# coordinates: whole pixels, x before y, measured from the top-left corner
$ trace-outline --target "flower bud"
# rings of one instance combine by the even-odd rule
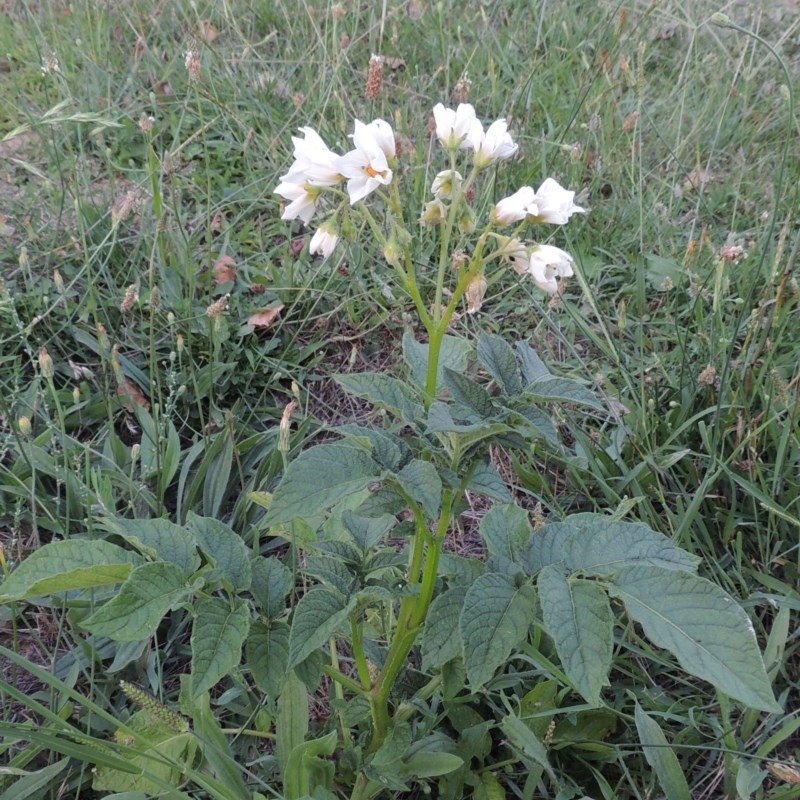
[[[396,237],[393,233],[392,235],[384,247],[383,253],[384,257],[388,264],[395,267],[399,267],[402,262],[402,250]]]
[[[466,295],[468,306],[467,313],[474,314],[480,310],[488,287],[488,283],[483,275],[479,274],[472,279],[466,290]]]
[[[477,223],[475,214],[470,207],[465,206],[460,215],[457,222],[460,232],[464,235],[471,234],[476,228]]]
[[[284,409],[279,427],[279,433],[278,450],[283,453],[287,453],[290,448],[291,416],[298,407],[298,403],[295,399],[288,403]]]
[[[23,437],[27,437],[31,435],[32,429],[31,419],[28,416],[22,415],[18,419],[18,428],[19,432]]]
[[[447,219],[447,210],[442,201],[437,199],[429,202],[424,207],[423,212],[420,218],[420,224],[424,226],[432,226],[441,224]]]
[[[46,347],[42,346],[39,350],[38,360],[40,371],[43,377],[48,380],[52,379],[54,375],[54,368],[52,359],[48,352]]]

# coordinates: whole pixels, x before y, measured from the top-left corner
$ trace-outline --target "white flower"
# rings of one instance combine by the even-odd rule
[[[332,186],[342,182],[342,176],[337,167],[338,155],[329,149],[320,136],[311,127],[302,127],[298,129],[303,133],[305,138],[292,137],[295,161],[290,168],[288,173],[280,180],[298,183],[306,181],[318,186]]]
[[[491,221],[496,224],[506,225],[523,220],[527,217],[538,215],[539,211],[535,193],[532,187],[524,186],[515,193],[499,201],[490,214]]]
[[[340,236],[334,222],[330,220],[319,227],[314,234],[309,245],[309,254],[321,253],[324,259],[330,257],[339,241]]]
[[[533,279],[537,286],[550,294],[555,294],[558,290],[558,278],[572,276],[574,273],[572,268],[573,260],[569,254],[557,247],[549,245],[536,245],[529,252],[529,263],[527,272]]]
[[[476,117],[472,104],[459,104],[456,110],[446,108],[440,103],[433,107],[433,111],[436,127],[436,134],[441,143],[449,150],[455,150],[461,148],[476,147],[484,133],[481,123]]]
[[[354,133],[352,137],[355,149],[337,159],[337,166],[340,173],[348,179],[347,188],[351,205],[363,199],[381,185],[388,185],[392,179],[392,171],[388,165],[385,148],[388,142],[388,136],[381,126],[370,127],[356,119]]]
[[[480,141],[473,144],[476,155],[476,165],[480,168],[485,168],[495,161],[512,157],[518,151],[518,145],[514,143],[508,131],[505,119],[498,119],[481,135]]]
[[[538,209],[537,213],[529,215],[533,222],[545,222],[558,225],[565,224],[574,213],[585,213],[585,209],[574,204],[575,192],[564,189],[552,178],[547,178],[541,185],[536,193],[535,200]]]
[[[458,172],[454,170],[446,170],[438,173],[434,179],[431,189],[432,194],[439,200],[449,199],[461,185],[463,181],[462,175]]]
[[[396,157],[396,145],[393,131],[389,123],[381,119],[376,119],[364,127],[373,135],[376,142],[381,148],[388,159]]]
[[[283,179],[273,192],[290,201],[280,217],[285,220],[292,220],[298,218],[308,225],[316,210],[316,200],[320,191],[306,182],[297,182]]]
[[[516,238],[506,238],[504,237],[500,239],[501,243],[500,255],[509,262],[513,269],[520,275],[527,274],[530,264],[530,260],[528,248],[522,241]]]

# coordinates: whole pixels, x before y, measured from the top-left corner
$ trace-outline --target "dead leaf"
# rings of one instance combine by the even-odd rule
[[[150,404],[137,385],[126,378],[118,387],[116,393],[118,397],[126,399],[124,406],[130,413],[134,412],[133,403],[147,410],[150,410]]]
[[[700,191],[704,191],[708,183],[714,180],[714,176],[705,170],[696,170],[691,171],[684,181],[684,189],[695,189]]]
[[[771,762],[767,764],[767,769],[770,773],[783,782],[795,785],[800,784],[800,771],[794,766],[777,762]]]
[[[237,274],[234,258],[228,255],[222,255],[216,261],[213,266],[214,282],[219,285],[236,280]]]
[[[421,0],[408,0],[406,7],[406,11],[409,18],[414,21],[421,20],[426,10],[427,6],[422,3]]]
[[[405,70],[407,65],[405,59],[398,57],[385,57],[384,62],[388,68],[394,71],[400,71]]]
[[[622,130],[627,133],[631,132],[635,128],[640,115],[639,111],[634,111],[627,117],[622,126]]]
[[[199,33],[200,37],[209,43],[213,42],[220,36],[220,32],[209,20],[203,20],[200,24]]]
[[[252,314],[248,320],[248,324],[254,327],[263,329],[271,327],[273,323],[277,320],[285,305],[282,304],[277,306],[262,310]]]
[[[680,24],[676,22],[666,22],[665,24],[651,31],[651,38],[656,41],[661,40],[668,40],[673,38],[680,29]]]

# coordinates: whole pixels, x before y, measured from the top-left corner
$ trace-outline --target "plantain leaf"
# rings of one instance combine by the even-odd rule
[[[646,760],[653,768],[658,778],[660,784],[668,800],[692,800],[692,795],[674,750],[670,746],[659,724],[645,713],[637,702],[635,708],[635,722]]]

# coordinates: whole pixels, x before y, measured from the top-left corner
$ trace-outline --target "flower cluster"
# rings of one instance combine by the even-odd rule
[[[406,250],[413,241],[396,206],[403,206],[398,186],[392,184],[397,166],[395,135],[390,125],[380,118],[366,124],[356,119],[351,137],[353,149],[342,155],[333,152],[311,127],[299,128],[303,138],[293,137],[295,160],[274,191],[287,201],[281,217],[286,220],[299,219],[308,225],[320,210],[320,199],[325,195],[333,201],[334,212],[318,226],[311,239],[310,252],[328,258],[339,244],[348,208],[356,206],[377,191],[390,207],[385,220],[390,229],[386,232],[367,208],[358,206],[390,265],[400,268],[407,280],[414,260]],[[586,213],[575,201],[575,193],[562,188],[554,178],[547,178],[536,191],[528,185],[496,203],[490,212],[488,223],[478,239],[465,274],[464,294],[468,289],[474,296],[468,299],[471,311],[481,307],[476,292],[485,293],[484,266],[492,259],[503,259],[519,273],[529,275],[539,287],[550,294],[558,292],[558,279],[573,275],[573,260],[567,252],[548,244],[529,244],[514,236],[505,236],[493,230],[497,227],[535,222],[563,226],[574,213]],[[450,167],[437,173],[431,185],[432,200],[425,204],[419,221],[422,226],[444,226],[449,232],[441,237],[445,250],[455,229],[464,237],[474,233],[478,225],[473,206],[477,178],[488,166],[516,155],[519,148],[512,138],[505,119],[498,119],[485,128],[470,104],[462,103],[454,110],[438,103],[433,109],[436,137],[450,156]],[[489,239],[498,243],[498,248],[487,256],[483,254]],[[471,155],[461,172],[458,168],[462,150]]]
[[[390,164],[395,158],[395,145],[394,134],[389,124],[383,120],[377,119],[367,125],[356,119],[352,137],[354,149],[341,156],[330,150],[320,136],[310,127],[299,128],[305,138],[293,137],[295,159],[288,172],[282,177],[274,192],[289,202],[284,209],[281,219],[288,220],[300,219],[308,225],[318,209],[317,204],[323,191],[346,181],[350,204],[357,203],[381,186],[386,186],[391,182],[393,174]],[[335,215],[320,227],[312,238],[310,253],[321,252],[326,259],[333,251],[340,237]]]

